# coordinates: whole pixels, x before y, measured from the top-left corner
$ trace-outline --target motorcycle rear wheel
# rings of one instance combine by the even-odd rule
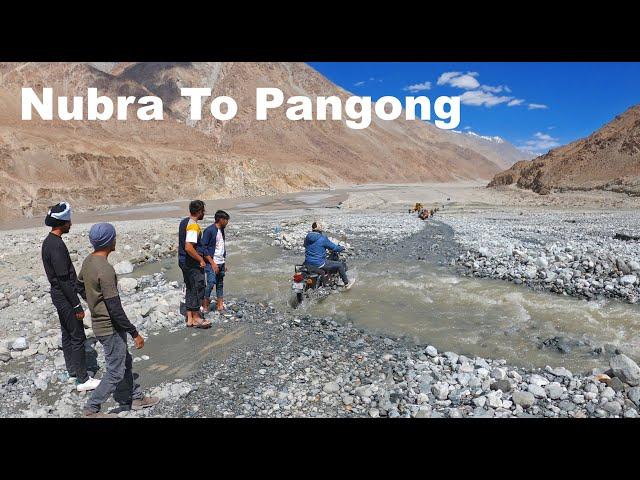
[[[302,303],[303,299],[303,294],[298,292],[293,292],[295,293],[292,293],[289,300],[289,304],[292,308],[296,308]]]

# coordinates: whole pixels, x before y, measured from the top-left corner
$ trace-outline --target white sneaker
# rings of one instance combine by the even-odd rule
[[[100,380],[95,379],[90,377],[87,381],[81,384],[78,384],[76,388],[78,392],[93,390],[100,384]]]
[[[354,284],[354,280],[350,280],[345,286],[344,284],[344,289],[347,290],[351,289]]]

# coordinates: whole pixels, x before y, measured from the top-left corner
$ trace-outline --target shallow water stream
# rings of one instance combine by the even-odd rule
[[[504,281],[460,277],[451,268],[409,259],[384,262],[377,260],[371,261],[356,260],[351,263],[350,275],[357,277],[356,285],[348,292],[334,294],[322,301],[304,305],[298,309],[300,313],[332,317],[339,322],[350,322],[369,331],[396,336],[405,336],[416,342],[433,344],[438,350],[494,358],[503,358],[512,364],[525,367],[564,366],[576,372],[585,372],[594,367],[607,366],[604,357],[591,353],[593,349],[606,343],[614,344],[633,357],[640,356],[640,310],[637,306],[611,300],[590,301],[537,292]],[[232,297],[271,303],[279,309],[287,309],[294,259],[298,258],[269,245],[269,239],[254,237],[229,242],[228,263],[231,270],[225,278],[225,293]],[[163,270],[169,280],[183,281],[175,258],[139,267],[132,275],[138,276]],[[568,353],[562,353],[555,348],[539,348],[542,341],[554,337],[564,337],[570,340]]]

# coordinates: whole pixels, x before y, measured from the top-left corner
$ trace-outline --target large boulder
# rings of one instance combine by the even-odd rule
[[[611,357],[610,362],[610,366],[614,376],[620,378],[623,382],[633,386],[640,385],[640,367],[632,360],[624,354],[619,354]]]

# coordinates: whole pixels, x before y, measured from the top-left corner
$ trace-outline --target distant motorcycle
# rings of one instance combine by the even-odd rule
[[[304,264],[298,264],[294,266],[294,274],[291,287],[292,292],[289,303],[293,308],[297,308],[306,299],[319,299],[324,298],[343,285],[338,272],[329,273],[321,268],[311,266]],[[348,270],[346,259],[346,255],[342,252],[338,253],[334,252],[330,252],[326,255],[328,260],[339,261],[343,262],[345,266],[345,270]]]

